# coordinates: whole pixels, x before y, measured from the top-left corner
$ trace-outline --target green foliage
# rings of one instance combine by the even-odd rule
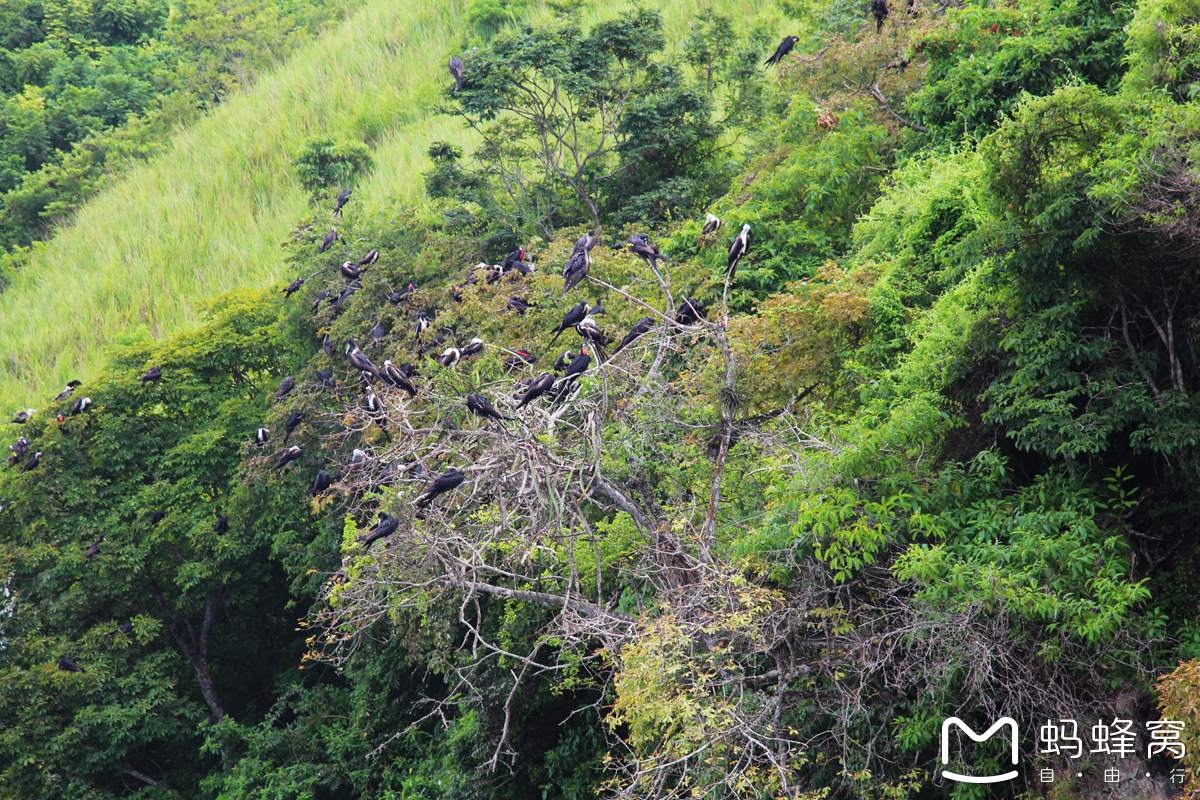
[[[1116,88],[1124,72],[1124,29],[1133,12],[1129,6],[1104,0],[1071,0],[1065,3],[1030,0],[1009,6],[966,6],[923,28],[915,35],[912,53],[929,60],[926,81],[907,101],[907,108],[936,135],[956,140],[964,136],[982,138],[1005,113],[1010,113],[1023,94],[1048,95],[1058,87],[1074,82],[1084,82],[1110,92]]]
[[[315,197],[331,193],[336,194],[338,189],[351,185],[362,172],[370,168],[372,163],[369,149],[360,142],[340,141],[333,137],[320,137],[306,140],[292,160],[298,179]]]

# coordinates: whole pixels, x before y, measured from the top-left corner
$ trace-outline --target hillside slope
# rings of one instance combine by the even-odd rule
[[[154,337],[188,328],[197,322],[196,303],[238,286],[259,286],[282,277],[281,241],[311,210],[289,162],[305,138],[327,134],[366,142],[373,150],[375,169],[363,179],[347,212],[381,209],[392,201],[418,198],[429,143],[438,139],[469,148],[470,135],[456,119],[434,115],[440,93],[449,83],[443,59],[462,42],[465,2],[404,4],[370,2],[330,34],[300,51],[284,66],[174,138],[162,155],[83,208],[71,226],[61,231],[33,259],[0,300],[0,401],[6,406],[38,405],[43,395],[53,395],[67,380],[95,375],[103,364],[103,347],[121,332],[142,326]],[[700,4],[663,2],[665,27],[671,36],[680,36]],[[765,13],[768,27],[783,26],[773,2],[746,0],[725,11],[749,17]],[[580,11],[585,23],[619,14],[627,3],[597,3]],[[329,209],[316,211],[323,234]],[[535,17],[551,14],[542,6],[530,12]]]

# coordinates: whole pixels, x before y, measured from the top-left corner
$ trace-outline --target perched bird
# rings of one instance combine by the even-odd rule
[[[889,12],[887,0],[872,0],[871,10],[877,24],[877,33],[881,32],[884,21],[888,16]]]
[[[361,350],[353,340],[347,340],[347,350],[348,358],[352,365],[359,371],[361,375],[370,376],[376,379],[380,379],[381,377],[379,369]]]
[[[561,297],[580,283],[588,274],[592,261],[589,251],[585,248],[574,251],[566,263],[563,270],[564,286],[559,296]]]
[[[374,391],[373,387],[368,384],[365,399],[365,405],[369,414],[376,417],[384,415],[385,411],[385,407]]]
[[[270,430],[264,427],[261,427],[256,431],[255,440],[260,449],[268,442],[270,435]]]
[[[352,192],[348,187],[338,194],[335,199],[335,207],[333,211],[333,216],[338,216],[348,201]]]
[[[399,368],[401,373],[406,377],[410,378],[418,376],[420,375],[418,368],[413,363],[403,363]]]
[[[65,400],[71,395],[75,387],[81,385],[81,381],[77,380],[71,380],[66,386],[63,391],[58,394],[54,399],[54,402]]]
[[[24,473],[30,472],[38,467],[40,458],[43,453],[39,451],[23,465],[21,472]]]
[[[564,371],[574,359],[576,354],[569,350],[565,350],[556,360],[552,366],[555,371],[560,373]]]
[[[465,69],[462,60],[457,56],[453,56],[449,58],[448,66],[450,72],[455,81],[455,94],[461,91],[463,79],[465,74]]]
[[[483,351],[485,346],[483,339],[476,337],[470,341],[466,347],[462,348],[461,357],[465,359],[466,358],[477,354]]]
[[[288,448],[281,456],[273,469],[280,469],[301,457],[303,451],[301,445],[295,445]]]
[[[101,544],[107,540],[102,535],[98,540],[89,547],[85,552],[85,558],[91,558],[99,553]]]
[[[387,329],[382,320],[379,320],[372,331],[372,340],[374,344],[378,344],[386,335]]]
[[[358,268],[353,261],[346,261],[341,264],[340,269],[341,274],[349,280],[357,280],[361,275],[365,268]]]
[[[365,549],[369,549],[372,544],[377,540],[390,535],[397,530],[399,523],[399,518],[390,516],[385,513],[380,513],[378,523],[368,531],[366,535],[358,538],[357,541]]]
[[[63,657],[58,660],[58,668],[64,672],[83,673],[87,671],[85,670],[72,660],[65,657]]]
[[[276,399],[281,400],[291,392],[295,385],[295,380],[294,376],[287,376],[282,381],[277,391]]]
[[[450,431],[459,431],[459,426],[455,422],[451,415],[447,415],[443,423],[443,429]]]
[[[620,342],[614,351],[614,355],[622,350],[637,339],[646,334],[652,329],[653,321],[652,317],[644,317],[637,322]]]
[[[286,445],[291,435],[304,419],[304,412],[295,409],[289,417],[285,425],[285,439],[283,444]]]
[[[552,344],[563,331],[576,325],[586,317],[588,312],[588,302],[582,301],[574,306],[565,314],[563,319],[557,328],[551,341]]]
[[[423,357],[426,351],[435,350],[446,343],[446,336],[439,334],[427,343],[419,344],[417,351],[418,357]]]
[[[782,40],[773,54],[764,61],[765,65],[775,65],[792,50],[794,45],[798,41],[798,37],[789,35]]]
[[[605,315],[608,313],[606,311],[602,306],[599,298],[589,311],[589,315],[595,316],[600,315]]]
[[[507,269],[511,269],[515,267],[516,263],[522,262],[525,256],[525,252],[523,246],[519,246],[518,248],[506,256],[504,260],[501,262],[501,266]]]
[[[735,237],[730,246],[728,257],[728,278],[732,281],[735,274],[737,265],[748,249],[748,238],[750,229],[750,225],[747,223],[743,225],[740,233]]]
[[[648,234],[643,233],[634,236],[629,239],[629,251],[640,257],[653,267],[657,265],[658,261],[666,259],[660,254],[656,246],[649,242]]]
[[[415,499],[415,503],[418,508],[425,509],[440,495],[453,490],[463,483],[466,475],[454,468],[450,468],[427,486],[425,491]]]
[[[507,308],[514,310],[519,314],[523,314],[531,307],[528,303],[522,299],[514,296],[509,298],[506,304]]]
[[[604,349],[610,341],[608,336],[601,331],[593,319],[589,316],[575,326],[578,333],[585,341],[591,343],[596,351],[598,357],[602,360],[605,358]]]
[[[314,313],[318,310],[320,303],[330,296],[330,292],[327,290],[321,290],[315,297],[310,306],[311,311]]]
[[[410,397],[414,397],[417,393],[416,387],[402,371],[398,368],[389,360],[385,360],[382,373],[383,378],[389,383],[404,390]]]
[[[351,458],[346,467],[346,474],[360,467],[366,462],[367,458],[366,452],[356,447],[352,452]]]
[[[138,380],[144,384],[149,381],[157,381],[161,378],[162,374],[161,368],[156,366],[148,369]]]
[[[448,368],[453,366],[458,363],[462,356],[462,352],[458,347],[451,346],[444,351],[435,361],[444,368]]]
[[[336,384],[330,371],[319,369],[315,371],[315,375],[322,385],[331,388],[335,388]]]
[[[501,414],[491,403],[486,397],[480,394],[472,394],[467,396],[466,401],[466,405],[469,410],[482,417],[495,419],[500,421],[512,419]]]
[[[426,313],[422,311],[418,316],[416,326],[416,335],[418,340],[424,332],[429,328],[431,323]]]
[[[508,357],[503,360],[502,365],[507,371],[511,371],[519,367],[526,365],[530,365],[536,362],[537,358],[533,356],[526,351],[520,350],[516,350],[513,355]]]
[[[30,408],[24,411],[17,412],[12,420],[10,420],[10,424],[25,424],[31,416],[35,413],[36,409]]]
[[[149,520],[150,525],[155,526],[166,517],[166,513],[160,510],[156,510],[150,515]]]
[[[14,444],[10,445],[10,450],[16,455],[22,455],[28,452],[30,445],[29,440],[22,435]]]
[[[335,480],[325,469],[318,469],[312,486],[311,493],[314,496],[324,491],[330,487]]]
[[[416,288],[414,283],[410,281],[406,287],[396,291],[387,298],[387,302],[393,306],[398,306],[404,296],[415,292]]]
[[[583,373],[588,367],[591,361],[591,357],[587,351],[586,345],[581,347],[581,352],[567,367],[559,383],[565,383]]]
[[[676,323],[680,325],[691,325],[699,321],[700,317],[700,307],[698,302],[694,299],[685,297],[681,303],[676,314]]]
[[[722,226],[722,221],[718,217],[711,213],[707,213],[706,221],[702,229],[701,235],[704,236],[711,234],[718,230]]]
[[[331,231],[324,237],[319,248],[319,253],[325,253],[332,245],[336,240],[338,235],[336,227],[331,227]]]
[[[219,533],[225,533],[228,531],[229,527],[227,519],[221,514],[217,512],[216,517],[216,521],[213,527],[214,532]]]
[[[366,255],[359,259],[358,264],[361,268],[375,263],[379,258],[380,254],[377,249],[371,249]]]
[[[326,333],[323,338],[322,344],[322,348],[327,355],[332,359],[337,344],[336,340],[334,340]]]
[[[594,247],[597,242],[597,238],[593,232],[587,232],[580,237],[576,242],[574,246],[574,252],[585,251],[589,251]]]
[[[302,278],[297,277],[294,281],[287,285],[282,291],[285,295],[285,299],[289,299],[291,295],[300,289],[306,281]]]
[[[515,409],[518,410],[547,392],[553,385],[555,381],[555,375],[549,372],[545,372],[538,376],[524,393]]]

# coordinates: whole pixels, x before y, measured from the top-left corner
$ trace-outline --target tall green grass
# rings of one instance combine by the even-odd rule
[[[364,140],[374,148],[375,168],[356,190],[356,201],[370,211],[396,199],[417,200],[429,142],[442,139],[470,150],[472,138],[457,119],[434,116],[439,94],[451,83],[444,61],[462,40],[465,0],[367,0],[356,13],[211,115],[175,135],[163,152],[82,208],[70,226],[58,232],[0,297],[0,400],[4,408],[42,405],[73,377],[86,381],[102,367],[104,347],[123,331],[140,325],[159,337],[195,323],[197,302],[238,286],[260,286],[280,278],[283,259],[280,244],[291,229],[310,212],[308,198],[295,179],[290,160],[306,137],[332,133]],[[659,0],[671,38],[679,39],[703,4],[698,0]],[[761,14],[777,18],[773,0],[739,0],[719,6],[721,12],[746,18]],[[614,17],[633,4],[620,0],[597,0],[583,9],[584,24]]]

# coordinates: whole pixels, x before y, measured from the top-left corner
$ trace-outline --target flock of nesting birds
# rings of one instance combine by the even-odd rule
[[[577,381],[596,357],[605,361],[610,340],[594,320],[605,312],[599,302],[592,306],[585,300],[569,308],[553,332],[552,343],[571,328],[581,337],[579,353],[566,350],[555,361],[553,371],[526,378],[516,384],[511,412],[515,412],[543,397],[556,404],[572,397],[579,387]],[[410,362],[398,365],[387,359],[379,366],[350,338],[344,348],[349,365],[358,373],[368,415],[385,431],[386,409],[373,386],[382,383],[416,397],[419,368]],[[363,273],[380,259],[379,250],[372,250],[358,261],[344,261],[338,269],[348,284],[339,294],[323,289],[310,302],[314,314],[324,302],[336,317],[355,294]],[[451,299],[460,300],[464,289],[482,279],[491,284],[507,274],[533,275],[524,247],[519,247],[497,264],[477,264],[466,281],[450,288]],[[563,285],[559,299],[579,285],[588,276],[597,237],[590,231],[579,238],[562,268]],[[413,502],[421,517],[436,498],[453,490],[465,481],[465,474],[453,466],[429,483]],[[303,444],[287,444],[306,416],[296,409],[287,418],[282,449],[272,468],[281,469],[303,456]],[[321,494],[367,460],[366,452],[356,448],[347,467],[332,474],[319,468],[312,484],[311,495]],[[463,347],[449,345],[432,360],[442,368],[450,368],[483,351],[486,345],[478,336]],[[30,441],[23,435],[11,446],[6,465],[21,463],[22,474],[38,469],[43,452],[30,453]],[[57,416],[58,421],[90,411],[91,397],[70,399],[81,382],[73,379],[54,399],[54,403],[70,402]],[[495,407],[487,397],[476,393],[465,397],[466,409],[480,417],[502,423],[513,419]],[[629,238],[628,249],[654,267],[667,259],[644,233]],[[417,357],[446,343],[441,335],[422,341],[433,324],[424,310],[416,316]],[[745,225],[729,245],[727,269],[730,280],[749,246],[749,224]],[[379,522],[358,540],[365,547],[396,530],[400,520],[381,512]],[[642,317],[612,349],[613,356],[653,329],[653,317]],[[692,325],[701,319],[701,307],[693,298],[683,298],[675,320],[678,325]],[[502,362],[508,372],[535,363],[538,359],[524,350],[514,350]],[[144,385],[158,383],[164,376],[161,366],[151,366],[137,380]],[[274,394],[276,401],[286,398],[296,386],[295,376],[286,376]],[[710,212],[702,229],[702,238],[716,232],[723,222]],[[411,283],[386,298],[395,307],[417,288]],[[318,253],[326,253],[339,237],[335,226],[320,242]],[[255,444],[261,451],[270,441],[271,431],[263,426],[255,432]],[[299,277],[281,290],[287,300],[303,287],[306,281]],[[507,307],[522,314],[531,306],[519,297],[509,298]],[[25,424],[37,411],[31,407],[14,415],[11,424]],[[324,386],[336,386],[331,372],[318,369],[315,376]],[[350,196],[350,189],[337,195],[334,216],[339,215]],[[321,346],[332,359],[336,345],[326,333]],[[228,530],[228,521],[218,513],[215,531]],[[376,343],[387,333],[380,323],[371,334]],[[419,462],[411,469],[416,476],[423,471]],[[98,541],[87,553],[93,556],[100,546]]]

